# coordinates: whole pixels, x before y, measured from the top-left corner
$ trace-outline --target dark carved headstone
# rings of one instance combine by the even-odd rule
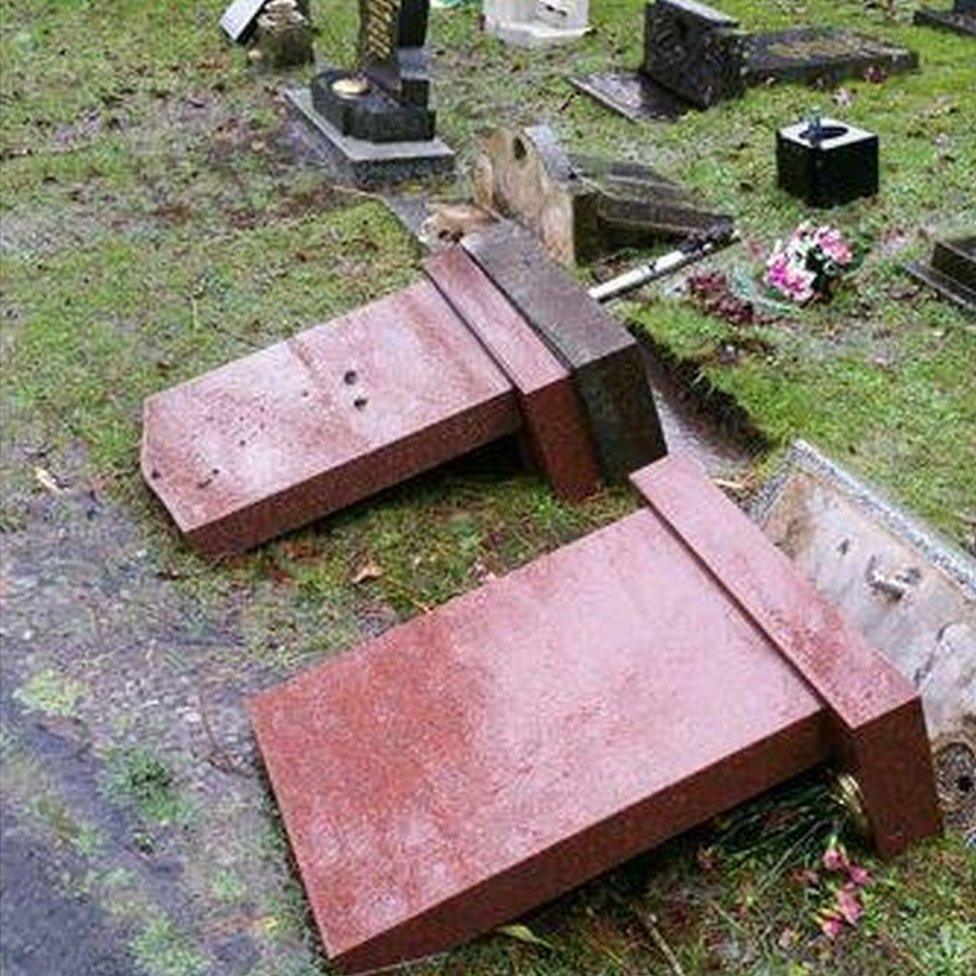
[[[950,30],[965,35],[976,37],[976,0],[955,0],[952,10],[942,10],[923,7],[916,11],[914,17],[914,22],[918,24]]]
[[[257,21],[255,36],[255,50],[253,57],[265,67],[274,69],[298,66],[314,60],[311,25],[307,14],[302,12],[301,0],[269,0]]]
[[[313,127],[337,174],[363,186],[390,182],[451,169],[454,154],[435,138],[435,113],[431,108],[426,41],[430,0],[360,0],[360,21],[357,66],[352,72],[328,67],[313,79],[310,91],[288,93],[291,103]]]
[[[592,75],[569,79],[574,86],[632,119],[675,119],[690,107],[706,108],[724,99],[742,97],[747,87],[774,81],[832,84],[849,77],[880,76],[911,70],[919,65],[917,55],[912,51],[844,29],[804,27],[775,32],[744,33],[737,20],[694,0],[657,0],[647,5],[645,20],[645,51],[642,65],[637,72]]]
[[[745,60],[744,35],[735,19],[693,0],[660,0],[647,6],[645,16],[645,48],[642,72],[654,81],[700,108],[706,108],[721,100],[741,97],[745,90]]]
[[[912,276],[933,288],[945,298],[955,303],[972,316],[976,316],[976,233],[970,236],[936,241],[930,263],[924,264],[917,262],[906,265],[906,269]]]
[[[830,207],[846,203],[858,198],[876,195],[879,187],[879,141],[876,135],[834,120],[819,118],[780,129],[777,135],[777,167],[779,188],[802,199],[811,207]]]

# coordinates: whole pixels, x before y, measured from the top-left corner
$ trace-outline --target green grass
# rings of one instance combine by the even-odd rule
[[[0,0],[0,217],[3,221],[0,392],[3,412],[1,528],[30,532],[41,512],[68,519],[67,500],[89,489],[109,498],[113,517],[132,525],[149,554],[142,566],[184,596],[194,629],[220,619],[228,639],[191,652],[200,669],[252,665],[279,676],[520,564],[630,510],[634,501],[620,488],[579,506],[556,503],[545,486],[498,453],[426,478],[236,559],[212,567],[191,555],[141,484],[137,464],[141,402],[149,394],[388,292],[415,276],[420,252],[380,203],[323,187],[319,172],[296,161],[283,131],[282,77],[251,73],[244,52],[226,45],[215,27],[225,0]],[[437,187],[444,195],[466,195],[478,131],[495,124],[550,120],[572,147],[645,161],[694,187],[706,202],[736,215],[745,241],[721,260],[756,275],[764,252],[806,215],[803,206],[774,189],[775,128],[820,106],[881,134],[884,182],[882,196],[843,208],[829,217],[867,248],[867,259],[836,299],[760,329],[736,330],[662,294],[619,306],[620,320],[645,335],[703,390],[730,394],[777,453],[796,435],[810,439],[960,541],[976,497],[976,330],[954,309],[906,286],[899,265],[928,251],[925,231],[976,224],[976,63],[968,40],[907,25],[911,4],[900,3],[898,23],[856,0],[722,0],[751,29],[823,19],[917,47],[924,70],[880,85],[848,82],[851,104],[838,110],[830,94],[792,85],[763,89],[672,125],[636,126],[605,111],[567,86],[566,73],[636,65],[641,57],[641,1],[601,0],[591,11],[595,32],[578,46],[551,52],[518,52],[478,33],[475,5],[431,14],[440,132],[460,153],[459,178]],[[585,887],[525,921],[542,945],[498,934],[417,970],[425,974],[553,976],[675,974],[655,935],[660,935],[687,976],[716,972],[761,976],[962,976],[975,968],[976,859],[957,837],[930,843],[889,865],[875,864],[864,920],[834,945],[818,934],[816,915],[830,891],[795,880],[843,823],[817,780],[786,787]],[[282,837],[250,853],[224,847],[226,824],[201,812],[185,841],[161,824],[185,824],[195,799],[178,788],[174,759],[101,741],[108,800],[138,812],[146,856],[157,841],[199,863],[201,916],[210,924],[258,906],[246,924],[261,952],[251,976],[308,976],[319,971],[300,888],[284,876]],[[212,934],[164,919],[141,894],[130,949],[148,976],[191,976],[210,965]],[[84,688],[30,661],[20,703],[55,716],[95,716],[106,654],[86,666]],[[37,765],[4,772],[18,798],[43,781],[45,802],[31,813],[108,871],[113,842],[81,827]],[[313,0],[321,53],[349,62],[356,14],[353,0]],[[139,702],[124,717],[113,700],[111,722],[139,730]],[[730,343],[744,349],[736,365],[720,366],[715,350]],[[66,489],[55,498],[37,477],[40,466]],[[250,888],[257,864],[270,866],[263,889]]]
[[[206,962],[195,950],[185,936],[178,932],[170,919],[156,918],[151,921],[139,936],[134,939],[131,946],[133,955],[146,976],[199,976],[206,971]]]
[[[14,697],[26,707],[33,710],[63,717],[70,717],[74,715],[78,701],[84,697],[87,687],[81,682],[70,678],[60,673],[54,668],[44,668],[31,676],[24,685],[14,691]]]
[[[107,758],[107,788],[110,795],[118,801],[131,803],[142,817],[149,821],[164,825],[172,823],[185,824],[192,814],[191,806],[177,789],[172,769],[148,747],[135,747],[113,751]]]

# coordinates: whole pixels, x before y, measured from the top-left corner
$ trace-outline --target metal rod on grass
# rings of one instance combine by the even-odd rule
[[[603,303],[608,302],[651,282],[660,279],[733,243],[739,239],[738,232],[734,231],[720,237],[711,237],[689,249],[678,249],[589,289],[589,294],[595,301]]]

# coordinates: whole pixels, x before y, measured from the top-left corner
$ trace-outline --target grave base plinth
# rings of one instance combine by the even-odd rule
[[[430,177],[448,175],[454,171],[455,152],[440,139],[391,142],[373,142],[344,135],[327,119],[315,110],[309,89],[286,90],[285,97],[296,118],[300,121],[331,178],[342,183],[365,189],[370,189]]]

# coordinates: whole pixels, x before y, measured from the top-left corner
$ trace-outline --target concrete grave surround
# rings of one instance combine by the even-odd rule
[[[363,971],[429,955],[489,930],[663,841],[831,757],[846,767],[860,784],[878,848],[887,856],[940,829],[921,705],[910,684],[806,582],[755,526],[685,458],[668,458],[633,475],[647,507],[249,700],[252,722],[326,952],[344,972]]]
[[[720,101],[743,96],[747,87],[777,81],[828,84],[874,72],[883,75],[915,69],[919,63],[915,52],[844,29],[802,27],[773,32],[747,33],[736,19],[695,0],[654,0],[645,7],[644,59],[637,72],[596,74],[570,79],[572,84],[607,106],[635,120],[650,119],[672,120],[691,108],[705,109]]]
[[[483,0],[484,30],[504,41],[517,46],[535,48],[570,42],[581,38],[588,30],[589,0]]]
[[[526,455],[563,498],[580,499],[666,451],[637,345],[572,279],[549,261],[530,237],[504,225],[470,239],[474,259],[459,247],[428,259],[423,280],[392,295],[145,400],[141,467],[146,480],[193,546],[212,556],[243,550],[308,523],[498,438],[519,436]],[[510,276],[515,259],[522,279]]]
[[[976,782],[976,560],[943,539],[802,440],[792,447],[775,474],[759,493],[750,510],[769,538],[790,557],[797,570],[840,609],[917,689],[922,699],[928,734],[933,743],[937,771],[951,765],[954,775],[940,777],[941,805],[956,827],[976,839],[976,792],[959,784],[963,774]]]

